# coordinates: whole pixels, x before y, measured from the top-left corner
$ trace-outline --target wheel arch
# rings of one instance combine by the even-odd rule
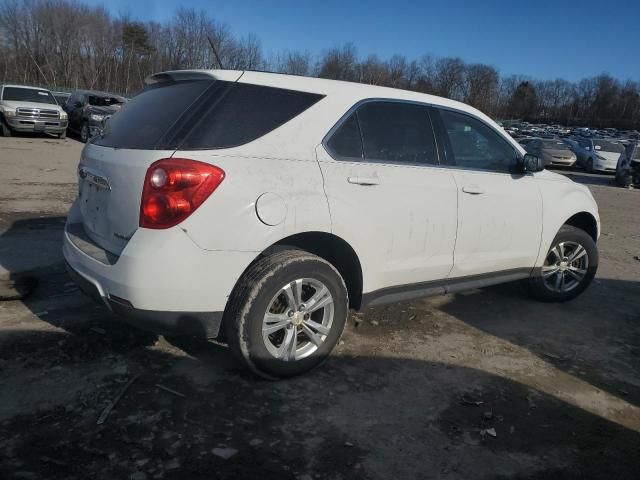
[[[295,248],[307,251],[322,258],[330,263],[338,270],[346,285],[349,297],[349,307],[357,310],[361,307],[362,297],[363,277],[361,264],[358,256],[352,246],[342,238],[334,234],[320,231],[311,231],[291,235],[278,241],[263,251],[262,256],[270,252],[288,248]]]
[[[245,269],[239,277],[235,284],[244,276],[246,271],[257,261],[265,256],[275,252],[290,249],[297,249],[304,250],[320,257],[332,264],[341,275],[346,285],[349,297],[349,307],[359,310],[362,300],[362,293],[363,279],[361,263],[355,251],[348,242],[334,234],[321,231],[309,231],[290,235],[279,240],[267,247],[259,254],[254,259]]]
[[[596,218],[590,213],[585,211],[581,211],[583,212],[576,213],[567,219],[562,225],[569,225],[580,229],[584,231],[591,236],[591,238],[597,243],[599,233],[598,228],[598,224]]]

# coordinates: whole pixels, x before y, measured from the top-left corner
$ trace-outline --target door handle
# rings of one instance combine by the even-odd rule
[[[367,186],[379,185],[380,183],[379,178],[375,177],[348,177],[347,179],[348,183],[353,184]]]
[[[473,184],[473,185],[464,186],[462,189],[463,192],[474,195],[477,195],[485,193],[484,189],[477,185]]]

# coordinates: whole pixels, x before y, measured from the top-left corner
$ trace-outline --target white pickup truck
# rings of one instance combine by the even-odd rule
[[[51,92],[45,89],[33,87],[14,85],[0,85],[0,134],[5,137],[11,136],[13,132],[41,132],[55,135],[61,138],[65,138],[68,121],[67,115],[58,104]]]

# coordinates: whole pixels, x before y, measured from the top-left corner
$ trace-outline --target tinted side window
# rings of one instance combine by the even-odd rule
[[[452,148],[456,166],[495,171],[508,171],[515,165],[516,157],[515,149],[493,129],[479,120],[467,115],[446,110],[441,110],[440,114]]]
[[[433,132],[427,107],[412,104],[397,102],[371,102],[363,105],[358,109],[357,114],[363,140],[365,160],[379,160],[393,162],[422,163],[437,164],[438,159]]]
[[[204,112],[201,119],[179,147],[185,149],[208,149],[227,148],[248,143],[268,133],[294,118],[320,100],[322,95],[250,84],[235,83],[220,98],[210,102],[210,108]]]
[[[360,132],[355,112],[346,119],[333,134],[327,143],[328,148],[335,156],[358,160],[362,160],[363,156],[362,144]]]

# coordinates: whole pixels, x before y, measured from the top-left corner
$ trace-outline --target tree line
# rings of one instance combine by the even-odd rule
[[[361,57],[354,46],[348,43],[325,51],[318,55],[296,50],[267,54],[256,35],[237,36],[232,34],[229,26],[216,20],[203,11],[180,7],[170,20],[162,23],[137,21],[125,15],[114,16],[103,7],[92,7],[73,0],[0,0],[0,82],[14,82],[58,89],[92,89],[113,92],[129,96],[140,90],[147,75],[159,71],[190,68],[214,68],[266,70],[401,88],[442,96],[469,103],[496,119],[520,119],[541,122],[632,129],[640,129],[640,82],[632,80],[620,81],[605,73],[576,82],[562,80],[537,80],[521,75],[503,76],[494,66],[477,63],[468,63],[459,58],[424,56],[413,60],[399,54],[385,60],[373,55]]]

